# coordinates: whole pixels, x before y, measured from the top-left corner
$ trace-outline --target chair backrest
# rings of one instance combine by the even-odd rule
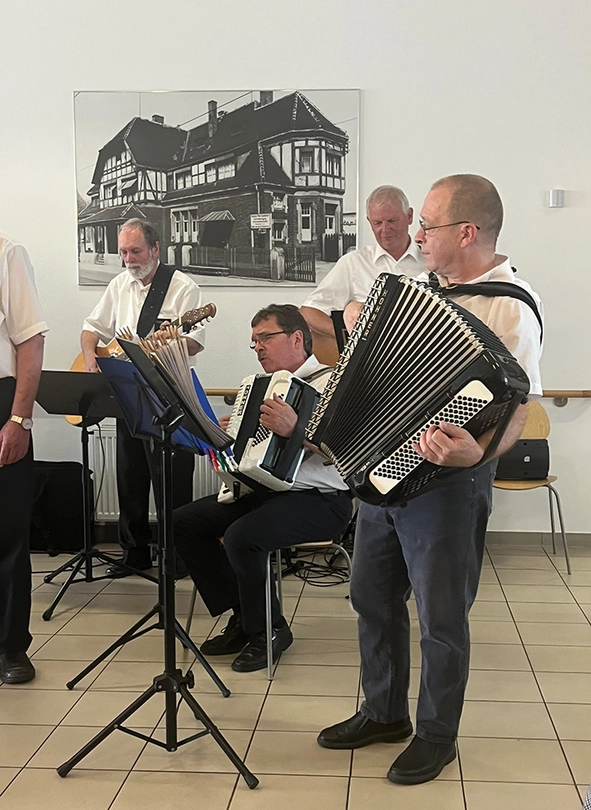
[[[550,432],[550,421],[546,411],[541,403],[536,400],[531,400],[527,406],[527,416],[525,424],[520,436],[521,439],[546,439]]]

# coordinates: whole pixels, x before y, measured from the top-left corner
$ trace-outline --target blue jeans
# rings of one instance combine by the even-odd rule
[[[496,461],[477,469],[467,469],[441,482],[433,489],[408,502],[407,506],[381,507],[362,504],[358,514],[351,588],[352,604],[359,616],[358,626],[362,666],[362,682],[365,698],[361,712],[375,722],[392,723],[407,716],[410,669],[410,624],[407,603],[412,590],[415,597],[421,633],[422,668],[417,714],[417,735],[429,742],[452,743],[457,735],[469,669],[469,635],[468,614],[477,593],[484,549],[487,522],[491,509],[491,494]]]

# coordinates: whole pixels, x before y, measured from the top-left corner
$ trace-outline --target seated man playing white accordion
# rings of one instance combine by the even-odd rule
[[[350,494],[338,472],[314,449],[306,452],[291,489],[280,491],[260,487],[231,502],[219,502],[217,496],[210,496],[174,510],[175,545],[212,617],[233,610],[228,624],[221,634],[205,642],[200,648],[205,655],[239,654],[231,666],[235,671],[246,672],[264,669],[267,664],[265,625],[265,590],[266,558],[268,552],[300,543],[334,538],[344,531],[351,517],[352,507]],[[257,312],[252,321],[252,346],[264,371],[269,374],[286,369],[321,392],[330,374],[331,368],[321,366],[313,355],[310,331],[298,308],[292,305],[271,305]],[[297,425],[297,415],[291,406],[275,396],[261,404],[260,424],[280,437],[289,437]],[[273,660],[293,643],[292,633],[281,613],[277,596],[273,592]],[[221,420],[222,427],[227,428],[230,417]]]

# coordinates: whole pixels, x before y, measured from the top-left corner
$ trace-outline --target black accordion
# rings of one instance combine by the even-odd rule
[[[436,475],[452,474],[454,470],[426,462],[412,447],[430,425],[445,421],[464,427],[476,438],[495,426],[495,433],[481,464],[492,456],[519,403],[525,402],[529,387],[528,377],[501,341],[482,321],[419,280],[384,273],[376,279],[354,330],[341,355],[307,427],[306,438],[328,456],[358,499],[381,506],[403,503],[425,490]]]

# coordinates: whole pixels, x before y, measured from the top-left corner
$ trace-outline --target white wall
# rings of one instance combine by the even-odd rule
[[[497,184],[506,205],[506,222],[500,245],[544,298],[547,313],[546,348],[543,363],[545,388],[590,388],[588,315],[591,285],[587,240],[591,219],[590,4],[584,0],[498,0],[494,3],[477,0],[339,0],[300,0],[290,6],[266,0],[204,2],[179,0],[173,5],[155,0],[58,0],[53,3],[4,1],[3,14],[0,144],[0,229],[26,245],[37,270],[37,281],[51,327],[46,354],[46,368],[67,368],[76,352],[80,325],[101,291],[77,288],[72,96],[74,90],[112,90],[359,87],[362,91],[360,188],[363,198],[377,184],[391,181],[406,189],[417,210],[431,182],[448,172],[483,173]],[[559,477],[569,531],[591,531],[591,498],[587,495],[591,431],[590,401],[571,401],[562,411],[547,401],[552,423],[553,470]],[[249,316],[260,306],[278,298],[271,290],[213,290],[221,313],[208,330],[208,349],[198,364],[205,386],[231,386],[254,366],[247,348]],[[497,498],[491,529],[546,530],[543,495],[535,494]],[[78,433],[56,418],[39,418],[35,435],[38,458],[79,458]],[[543,203],[547,188],[567,189],[567,207],[550,211]],[[301,303],[304,293],[289,290],[293,303]],[[364,226],[362,242],[371,236]]]

